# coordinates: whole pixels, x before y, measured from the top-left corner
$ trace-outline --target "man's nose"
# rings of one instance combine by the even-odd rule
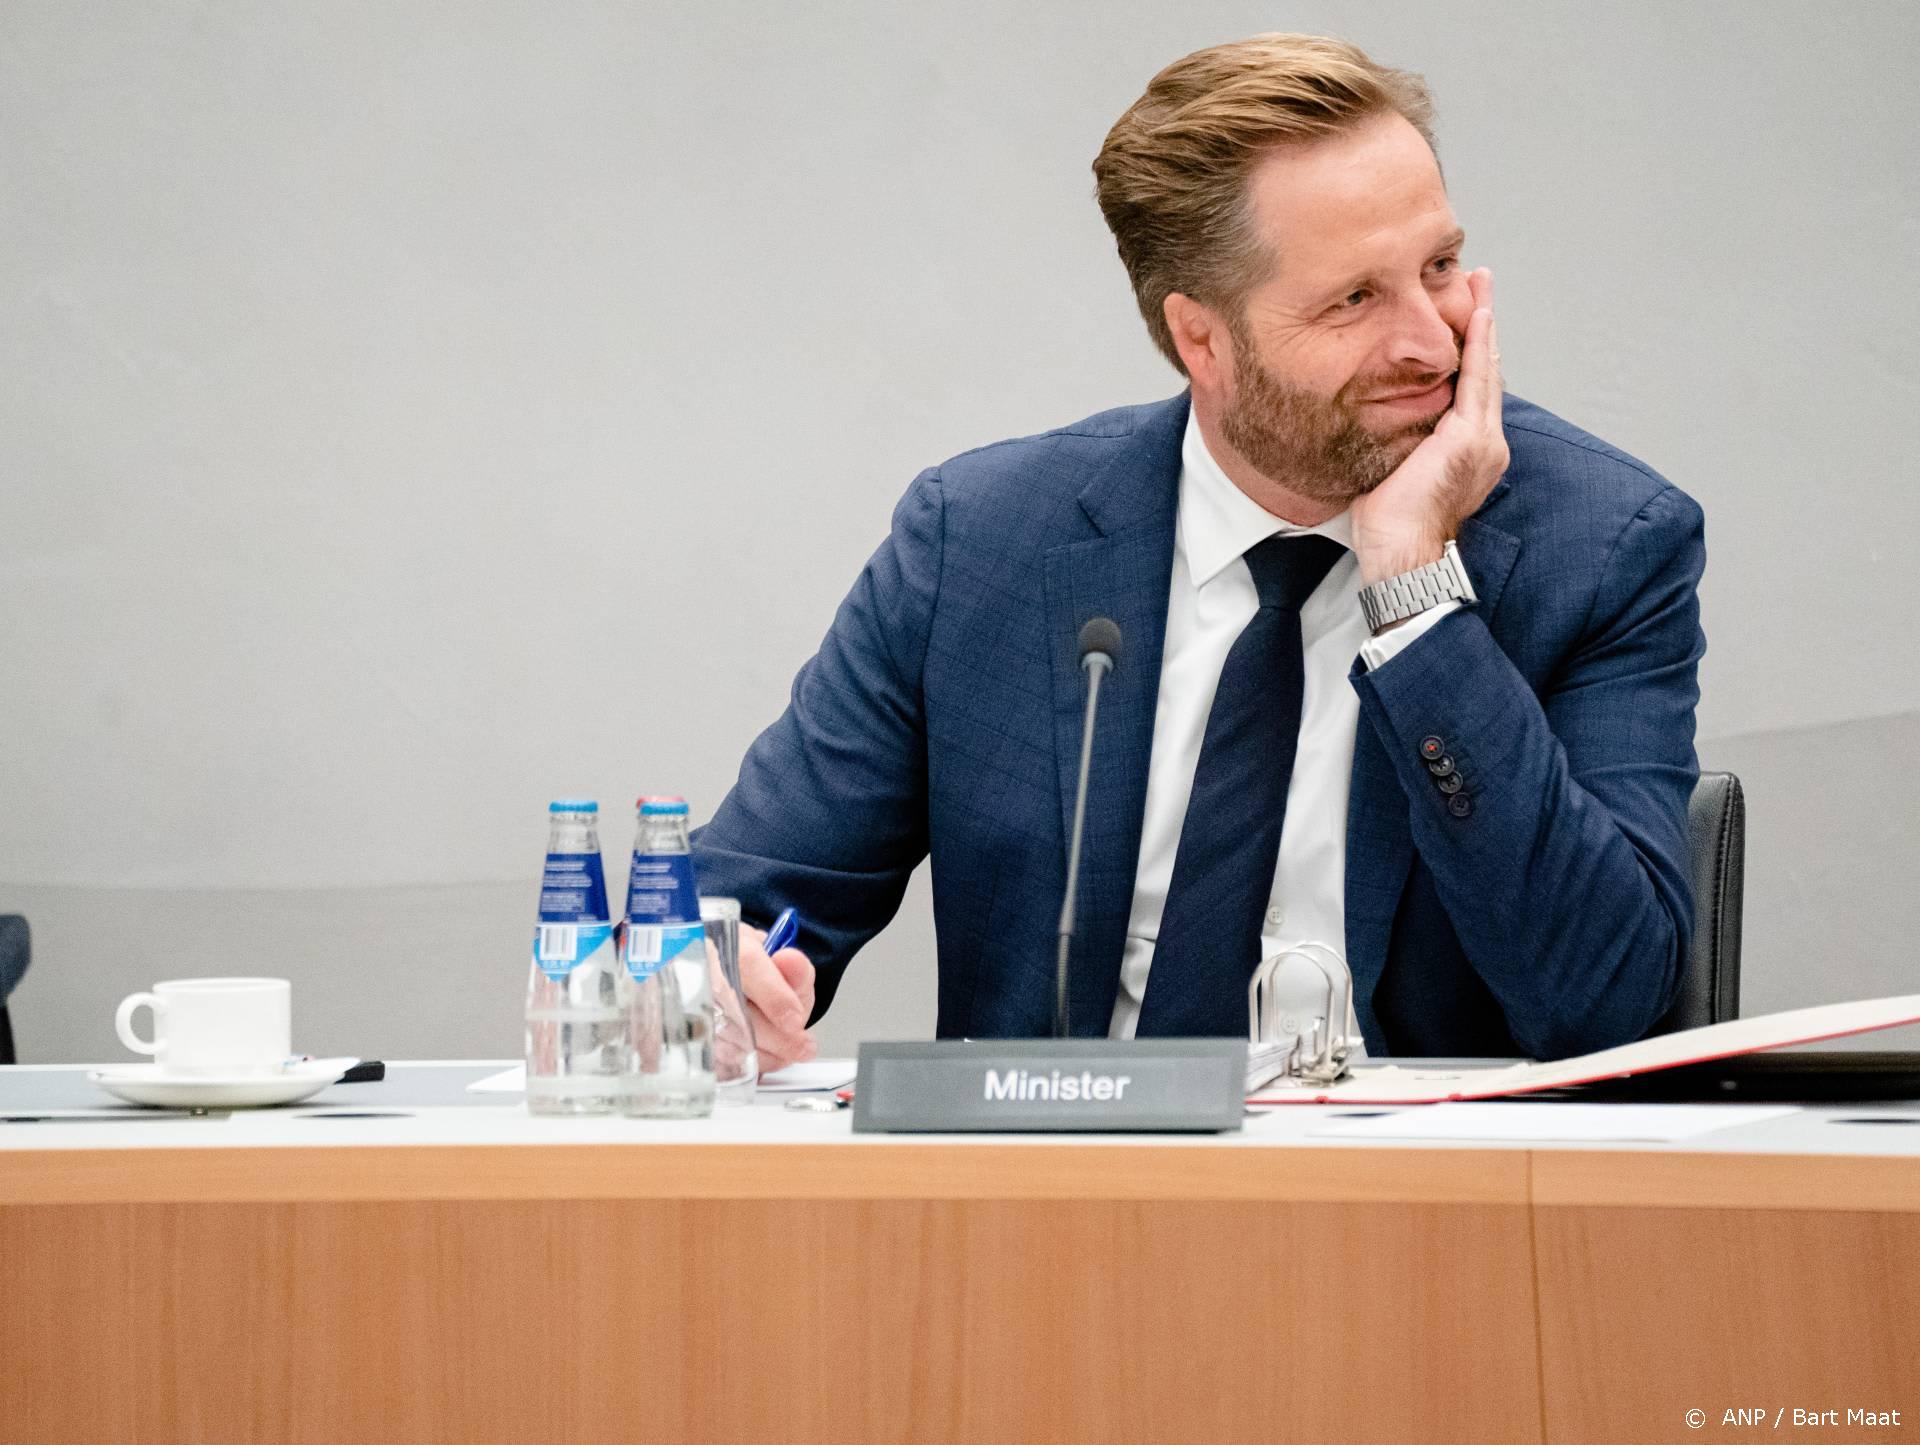
[[[1422,287],[1402,299],[1395,312],[1395,328],[1391,345],[1391,358],[1395,366],[1445,374],[1457,370],[1461,338],[1440,308],[1439,300]]]

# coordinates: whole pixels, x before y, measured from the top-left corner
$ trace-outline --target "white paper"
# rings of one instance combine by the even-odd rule
[[[1798,1112],[1794,1106],[1514,1102],[1510,1103],[1445,1102],[1401,1111],[1329,1118],[1307,1130],[1309,1136],[1366,1139],[1384,1139],[1579,1142],[1601,1141],[1670,1142],[1693,1138],[1714,1130],[1747,1124]]]
[[[857,1073],[857,1061],[850,1058],[824,1058],[790,1065],[780,1070],[763,1074],[759,1081],[759,1089],[764,1092],[811,1092],[836,1090],[852,1086]]]
[[[520,1064],[497,1074],[485,1077],[468,1085],[467,1092],[490,1093],[525,1093],[525,1064]]]

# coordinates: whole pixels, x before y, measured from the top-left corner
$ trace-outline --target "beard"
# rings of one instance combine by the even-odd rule
[[[1358,398],[1438,381],[1432,372],[1423,372],[1353,378],[1329,399],[1284,380],[1260,365],[1250,337],[1238,326],[1231,328],[1236,360],[1235,391],[1220,421],[1224,438],[1250,466],[1272,481],[1303,498],[1331,505],[1344,505],[1378,487],[1437,425],[1445,409],[1382,433],[1368,429],[1359,419]]]

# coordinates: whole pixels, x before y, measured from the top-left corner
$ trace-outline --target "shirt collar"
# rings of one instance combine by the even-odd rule
[[[1227,476],[1207,448],[1196,418],[1190,411],[1182,444],[1182,467],[1179,486],[1178,523],[1180,545],[1194,586],[1202,587],[1258,543],[1274,535],[1323,535],[1352,550],[1352,522],[1349,508],[1315,527],[1299,527],[1265,510]]]

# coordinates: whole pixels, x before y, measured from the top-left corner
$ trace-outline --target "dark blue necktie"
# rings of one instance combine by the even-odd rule
[[[1138,1037],[1246,1036],[1248,1020],[1247,989],[1259,960],[1261,922],[1272,892],[1287,797],[1302,717],[1304,665],[1299,609],[1346,549],[1332,539],[1312,534],[1268,538],[1245,555],[1260,599],[1260,608],[1233,644],[1223,667],[1203,740],[1137,1028]]]

